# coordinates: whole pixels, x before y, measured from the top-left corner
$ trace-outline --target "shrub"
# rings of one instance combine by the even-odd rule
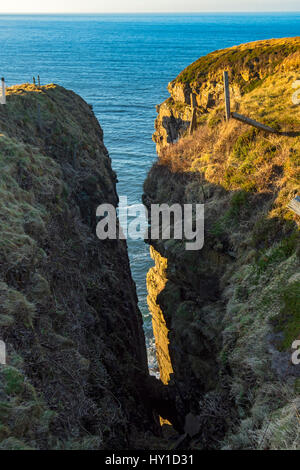
[[[292,342],[300,335],[300,281],[296,281],[286,286],[281,295],[281,299],[283,303],[283,306],[278,316],[272,319],[272,323],[274,324],[276,331],[283,332],[284,337],[280,345],[279,344],[279,349],[283,351],[291,347]]]

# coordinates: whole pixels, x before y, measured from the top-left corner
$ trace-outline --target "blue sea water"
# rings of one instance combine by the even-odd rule
[[[165,86],[184,68],[202,55],[214,50],[256,40],[300,35],[300,13],[243,13],[217,14],[208,13],[202,14],[70,15],[0,15],[0,75],[5,77],[8,85],[32,81],[33,76],[40,75],[42,84],[55,82],[80,94],[87,102],[91,103],[104,131],[105,144],[109,150],[113,166],[118,175],[118,194],[127,197],[129,205],[138,204],[141,200],[143,182],[149,169],[156,158],[155,149],[151,136],[154,130],[155,106],[169,96]],[[152,263],[149,256],[149,247],[141,240],[129,240],[128,245],[132,271],[137,287],[140,307],[143,314],[151,366],[153,370],[153,344],[150,319],[146,299],[146,274]]]

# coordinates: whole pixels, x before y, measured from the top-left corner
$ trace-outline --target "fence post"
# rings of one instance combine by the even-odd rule
[[[226,71],[223,72],[224,86],[224,90],[225,104],[226,120],[229,121],[230,117],[230,94],[229,87],[228,72]]]
[[[197,103],[196,102],[196,98],[194,94],[195,93],[190,93],[190,97],[191,107],[192,109],[196,107]]]
[[[0,99],[1,104],[5,105],[6,103],[6,93],[5,80],[2,76],[1,83],[2,90],[1,101]]]
[[[38,74],[38,87],[40,87],[40,76]]]
[[[190,95],[190,96],[191,107],[192,115],[189,128],[189,134],[191,135],[196,128],[197,126],[196,109],[195,110],[196,102],[195,96],[192,92]]]

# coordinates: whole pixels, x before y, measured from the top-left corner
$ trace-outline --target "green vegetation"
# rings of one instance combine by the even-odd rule
[[[273,319],[273,324],[275,325],[276,331],[283,332],[284,338],[279,346],[280,350],[285,350],[290,348],[294,340],[300,338],[300,281],[295,281],[297,282],[293,282],[284,288],[281,294],[281,298],[283,305],[279,315]]]
[[[250,82],[250,83],[243,88],[244,93],[248,93],[250,92],[261,85],[263,83],[263,79],[255,79],[251,81]]]
[[[242,74],[247,70],[250,74],[250,70],[254,70],[254,87],[258,85],[262,80],[257,78],[256,68],[266,76],[273,72],[281,61],[299,49],[300,42],[299,38],[292,38],[287,41],[283,39],[267,41],[260,41],[223,50],[218,50],[200,58],[181,72],[174,82],[185,83],[192,83],[195,81],[205,82],[210,75],[222,74],[224,69],[230,70],[230,78],[241,85],[244,91],[251,91],[253,85],[249,86],[248,81],[244,80]]]

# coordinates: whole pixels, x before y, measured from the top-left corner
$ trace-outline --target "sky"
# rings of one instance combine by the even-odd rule
[[[4,1],[2,0],[0,4],[0,13],[88,13],[92,12],[96,13],[139,12],[190,12],[213,11],[300,11],[300,6],[299,0],[267,0],[172,0],[53,0],[49,1],[31,0],[14,0]]]

